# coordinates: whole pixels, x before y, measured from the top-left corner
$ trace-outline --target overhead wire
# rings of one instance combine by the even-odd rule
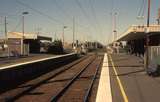
[[[72,22],[73,18],[70,16],[69,16],[68,12],[64,9],[63,8],[57,1],[58,0],[53,0],[55,1],[54,2],[57,7],[58,9],[59,7],[59,9],[63,14],[64,15],[68,17],[69,17],[69,18]],[[78,23],[75,23],[82,28],[86,29],[90,28],[89,27],[82,25]],[[52,1],[54,1],[52,0],[50,0]]]
[[[145,5],[146,1],[145,3],[146,0],[142,0],[140,6],[138,13],[137,20],[140,20],[138,22],[143,25],[144,21],[144,15],[146,7],[146,3]]]
[[[61,7],[59,3],[58,4],[57,0],[52,0],[50,1],[54,1],[55,6],[59,9],[58,10],[62,12],[64,16],[69,17],[70,17],[68,13],[62,8],[64,7]]]
[[[114,15],[118,13],[115,11],[117,11],[115,7],[115,0],[111,0],[111,14],[110,12],[111,18],[111,26],[112,24],[111,29],[111,33],[110,38],[114,39],[115,35],[114,30],[116,30],[116,26],[115,28],[116,25],[116,21],[115,23],[116,17],[115,16],[117,15]],[[118,35],[117,34],[117,36],[118,36]]]
[[[35,12],[47,18],[55,23],[57,23],[63,25],[64,25],[64,23],[46,14],[41,11],[38,10],[30,6],[30,5],[23,2],[19,0],[16,0],[17,3],[25,7],[30,9]],[[86,17],[87,18],[88,18],[86,13],[85,12],[85,11],[79,1],[78,2],[79,7],[83,10],[82,11]],[[79,26],[89,30],[88,28],[90,27],[86,27],[83,25],[78,24]],[[65,11],[61,9],[64,13]]]
[[[63,9],[63,8],[59,2],[56,1],[58,0],[52,0],[50,1],[54,1],[55,6],[60,9],[57,10],[62,11],[60,12],[64,14],[63,15],[67,17],[70,21],[73,21],[73,18],[76,18],[75,25],[79,26],[75,28],[78,28],[79,27],[83,29],[87,29],[89,33],[90,32],[91,34],[90,28],[88,26],[80,24],[79,22],[78,24],[78,17],[75,17],[73,14],[72,17],[70,16],[66,10],[67,9]],[[73,28],[72,29],[73,31]]]
[[[17,3],[25,7],[30,9],[35,12],[47,18],[55,23],[55,22],[62,25],[63,27],[64,25],[64,23],[46,14],[41,11],[38,10],[30,6],[30,5],[23,2],[19,0],[16,0]],[[83,25],[79,25],[84,28],[86,26]],[[61,10],[64,12],[65,12],[62,8]],[[87,27],[86,29],[88,29]]]
[[[145,0],[142,1],[144,1],[143,12],[142,11],[143,18],[145,13],[146,8],[146,4]]]
[[[139,11],[138,12],[138,17],[140,17],[144,16],[145,8],[145,0],[142,0]]]
[[[12,32],[16,31],[21,24],[21,21],[23,20],[20,19],[16,26],[10,31]]]
[[[90,5],[92,14],[95,20],[96,26],[97,26],[96,29],[97,27],[100,33],[101,34],[102,34],[102,30],[100,26],[100,22],[99,24],[96,13],[94,7],[95,0],[90,0]]]
[[[26,7],[39,14],[47,18],[55,23],[62,24],[63,26],[63,22],[60,21],[44,13],[43,12],[36,9],[30,6],[30,5],[23,2],[19,0],[16,0],[17,3]]]
[[[92,23],[91,23],[89,18],[90,18],[87,14],[85,10],[79,1],[80,0],[75,0],[75,2],[80,9],[88,23],[88,26],[89,24],[92,28]],[[97,31],[98,32],[96,27],[94,26],[93,25],[93,29]]]

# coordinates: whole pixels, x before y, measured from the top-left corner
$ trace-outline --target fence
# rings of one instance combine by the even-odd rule
[[[160,65],[160,46],[150,46],[149,49],[149,62],[153,60],[154,59],[158,65],[159,63]]]

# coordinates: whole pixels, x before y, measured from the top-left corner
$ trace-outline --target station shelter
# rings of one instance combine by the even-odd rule
[[[134,54],[140,56],[145,56],[146,44],[146,38],[148,34],[149,40],[149,44],[148,49],[149,53],[148,55],[149,59],[149,63],[151,63],[153,59],[154,60],[155,60],[158,65],[160,65],[160,25],[150,25],[149,27],[145,26],[141,26],[133,25],[132,26],[128,28],[126,32],[120,35],[117,39],[117,41],[126,41],[127,43],[129,53]]]
[[[40,51],[41,40],[53,41],[52,40],[52,38],[51,37],[47,37],[38,35],[35,33],[26,33],[24,34],[20,32],[8,32],[7,37],[7,43],[9,51],[10,56],[13,56],[14,54],[23,55],[29,55],[29,53],[39,53]]]

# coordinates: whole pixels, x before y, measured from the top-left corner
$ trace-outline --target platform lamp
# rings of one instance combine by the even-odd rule
[[[113,24],[113,30],[114,28],[113,32],[114,36],[114,40],[116,43],[117,35],[117,29],[116,31],[117,27],[116,29],[117,23],[116,25],[117,21],[116,20],[117,12],[114,13]]]
[[[68,28],[66,27],[68,26],[63,26],[63,27],[62,31],[63,29],[62,37],[62,41],[64,47],[64,29]]]
[[[28,12],[22,12],[22,34],[21,47],[21,55],[24,55],[24,15],[26,15],[30,13]]]
[[[7,56],[10,57],[9,50],[8,37],[7,24],[7,19],[6,21],[7,17],[5,15],[5,43],[7,46]]]
[[[146,55],[145,64],[145,68],[148,69],[149,61],[149,33],[150,19],[150,8],[151,0],[148,0],[148,7],[147,20],[147,27],[145,33],[146,31],[146,52],[145,50]]]

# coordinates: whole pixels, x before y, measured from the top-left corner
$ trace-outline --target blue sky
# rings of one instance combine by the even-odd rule
[[[103,43],[105,43],[109,40],[113,39],[112,33],[112,19],[111,12],[117,12],[117,30],[118,34],[120,34],[124,32],[129,26],[135,24],[139,24],[143,21],[137,20],[137,17],[140,11],[140,8],[142,4],[143,0],[4,0],[0,0],[0,36],[3,37],[4,35],[4,16],[7,16],[7,23],[8,31],[22,31],[22,12],[27,11],[29,12],[29,14],[25,16],[25,32],[34,32],[32,33],[38,32],[38,28],[41,35],[43,35],[50,36],[54,38],[56,34],[56,38],[61,38],[62,31],[63,25],[68,26],[65,30],[65,41],[67,41],[71,42],[72,38],[72,20],[74,16],[75,18],[76,24],[75,28],[76,38],[77,39],[81,41],[85,40],[100,41]],[[160,0],[151,0],[151,23],[155,23],[156,21],[158,7],[160,7]],[[147,0],[144,0],[145,1],[145,5],[147,5]],[[146,9],[144,15],[146,19]],[[144,24],[146,22],[144,19]]]

